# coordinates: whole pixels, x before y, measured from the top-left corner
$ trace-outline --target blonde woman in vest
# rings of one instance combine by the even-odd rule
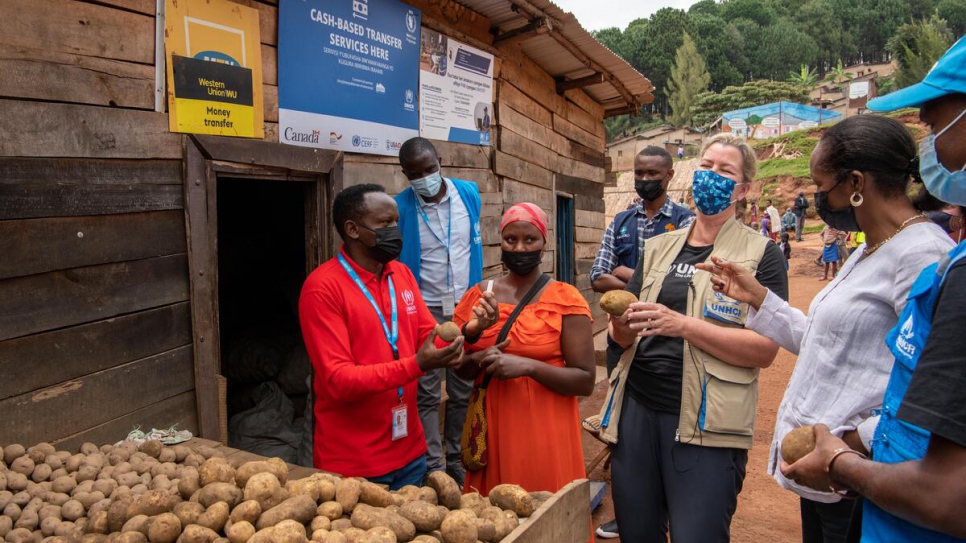
[[[780,471],[780,442],[791,429],[823,422],[854,449],[867,454],[878,417],[872,415],[880,408],[894,359],[885,342],[886,335],[897,323],[914,280],[925,267],[941,258],[954,244],[939,227],[929,223],[907,196],[907,187],[921,188],[915,142],[905,127],[895,120],[872,115],[849,118],[828,129],[810,158],[811,176],[817,186],[816,210],[832,229],[865,233],[865,241],[845,263],[838,275],[812,300],[807,317],[749,275],[738,263],[718,261],[699,267],[711,272],[715,291],[752,305],[746,327],[771,339],[799,357],[778,411],[767,470],[779,484],[800,496],[804,543],[835,543],[853,539],[846,534],[859,526],[849,527],[855,501],[844,500],[836,493],[812,491],[784,477]],[[932,207],[932,198],[920,200],[919,206]]]
[[[741,263],[756,271],[756,278],[783,298],[787,296],[787,278],[783,256],[777,244],[735,221],[735,203],[744,198],[757,169],[754,151],[741,138],[725,133],[709,139],[704,145],[692,187],[697,216],[693,226],[650,239],[628,289],[640,296],[623,317],[611,320],[610,336],[626,350],[611,378],[611,387],[602,412],[602,438],[615,444],[612,465],[613,495],[621,539],[636,543],[666,542],[668,526],[673,543],[704,543],[729,541],[730,523],[743,482],[748,450],[752,444],[757,402],[757,372],[771,364],[779,348],[775,342],[743,328],[749,307],[712,290],[710,273],[697,271],[695,266],[714,256]]]

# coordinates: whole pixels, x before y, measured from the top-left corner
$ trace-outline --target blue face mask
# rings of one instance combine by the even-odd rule
[[[699,170],[694,173],[692,190],[693,200],[698,210],[705,215],[716,215],[727,209],[733,203],[732,196],[737,183],[733,180],[717,173],[712,170]]]
[[[438,194],[443,181],[442,175],[438,171],[425,177],[410,181],[410,183],[416,192],[425,198],[430,198],[435,196]]]
[[[966,164],[963,169],[951,173],[939,160],[935,146],[935,141],[966,115],[966,108],[952,122],[935,135],[930,134],[921,142],[919,150],[920,154],[920,173],[927,191],[939,200],[948,204],[961,205],[966,205]]]

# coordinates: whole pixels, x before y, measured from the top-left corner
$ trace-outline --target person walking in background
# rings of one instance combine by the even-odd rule
[[[395,197],[399,210],[399,225],[404,241],[400,261],[412,270],[426,304],[438,323],[451,320],[456,303],[470,286],[482,280],[483,257],[480,227],[481,198],[476,183],[441,177],[439,160],[435,147],[426,138],[412,138],[402,145],[399,156],[400,165],[411,186]],[[464,473],[460,460],[460,438],[472,383],[459,378],[452,369],[436,369],[426,373],[419,381],[418,414],[424,426],[428,448],[427,457],[430,471],[445,470],[458,482],[462,482]],[[443,435],[440,435],[439,407],[441,402],[441,384],[444,379],[447,395]]]
[[[767,214],[763,214],[761,221],[760,231],[759,231],[762,235],[771,239],[772,235],[771,222],[771,217]]]
[[[490,290],[498,306],[498,317],[476,335],[467,330],[465,355],[459,371],[466,378],[486,387],[487,463],[482,469],[467,472],[464,492],[478,491],[485,496],[497,485],[505,483],[518,484],[529,492],[544,491],[556,492],[573,480],[585,477],[577,396],[591,395],[596,381],[590,307],[578,290],[565,282],[553,281],[541,272],[540,264],[546,245],[548,219],[544,211],[532,203],[519,203],[505,211],[500,225],[502,260],[508,271],[506,275],[471,288],[461,300],[454,317],[457,325],[469,324],[476,316],[474,309]],[[504,342],[496,343],[504,325],[532,288],[536,293],[512,323]]]
[[[840,259],[839,242],[845,236],[844,232],[831,228],[827,223],[820,234],[823,242],[823,249],[821,259],[824,263],[824,276],[818,281],[825,281],[829,280],[829,275],[830,267],[833,280],[837,274],[838,263]]]
[[[779,212],[773,204],[772,199],[767,199],[766,202],[767,206],[765,212],[769,216],[770,230],[768,234],[773,241],[778,242],[778,234],[781,229],[781,217]]]
[[[785,267],[786,271],[789,270],[789,262],[791,255],[791,249],[789,239],[789,232],[783,231],[780,235],[780,242],[779,246],[785,259]]]
[[[677,155],[679,159],[683,159],[685,154],[685,148],[683,144],[679,144],[677,148]]]
[[[808,200],[805,196],[804,190],[799,192],[794,202],[793,208],[796,219],[795,231],[796,241],[803,241],[802,237],[805,219],[807,210],[810,205]]]
[[[916,275],[946,252],[951,244],[937,228],[925,221],[917,208],[933,206],[931,199],[913,203],[906,194],[906,185],[922,187],[915,170],[916,144],[907,128],[897,120],[867,115],[851,117],[827,129],[810,158],[810,172],[817,189],[816,206],[821,217],[835,226],[854,233],[860,228],[870,233],[870,246],[863,245],[838,274],[812,301],[806,314],[788,304],[756,282],[740,263],[716,261],[699,267],[712,273],[716,291],[751,305],[746,327],[769,338],[799,357],[777,413],[767,468],[779,485],[800,495],[802,543],[844,543],[859,526],[850,524],[857,502],[843,499],[826,487],[814,492],[781,475],[780,443],[795,428],[824,421],[856,451],[868,452],[893,361],[885,341],[887,331],[898,323]]]

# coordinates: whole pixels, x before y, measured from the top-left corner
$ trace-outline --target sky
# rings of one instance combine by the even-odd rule
[[[565,11],[569,11],[573,13],[584,28],[590,31],[613,27],[617,27],[624,31],[631,21],[640,18],[646,18],[658,10],[665,7],[671,7],[679,9],[686,9],[698,0],[653,0],[649,1],[635,0],[551,0]]]

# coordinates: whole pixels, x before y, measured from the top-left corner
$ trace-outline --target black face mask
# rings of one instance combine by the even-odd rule
[[[523,276],[527,275],[540,265],[542,256],[542,251],[518,252],[513,252],[503,250],[501,258],[502,262],[506,265],[507,269],[514,274]]]
[[[848,232],[855,232],[862,231],[856,220],[853,206],[848,206],[843,209],[831,209],[828,204],[827,195],[829,191],[818,191],[815,195],[815,202],[816,210],[821,219],[830,227],[837,230]],[[832,189],[833,191],[838,185]]]
[[[387,263],[397,258],[401,253],[403,245],[403,240],[400,229],[398,225],[388,227],[373,229],[367,227],[363,225],[359,224],[359,226],[375,233],[375,245],[368,248],[369,255],[377,261],[383,264]]]
[[[666,192],[662,184],[663,180],[643,180],[635,179],[634,184],[636,193],[644,200],[650,202],[658,199]]]

